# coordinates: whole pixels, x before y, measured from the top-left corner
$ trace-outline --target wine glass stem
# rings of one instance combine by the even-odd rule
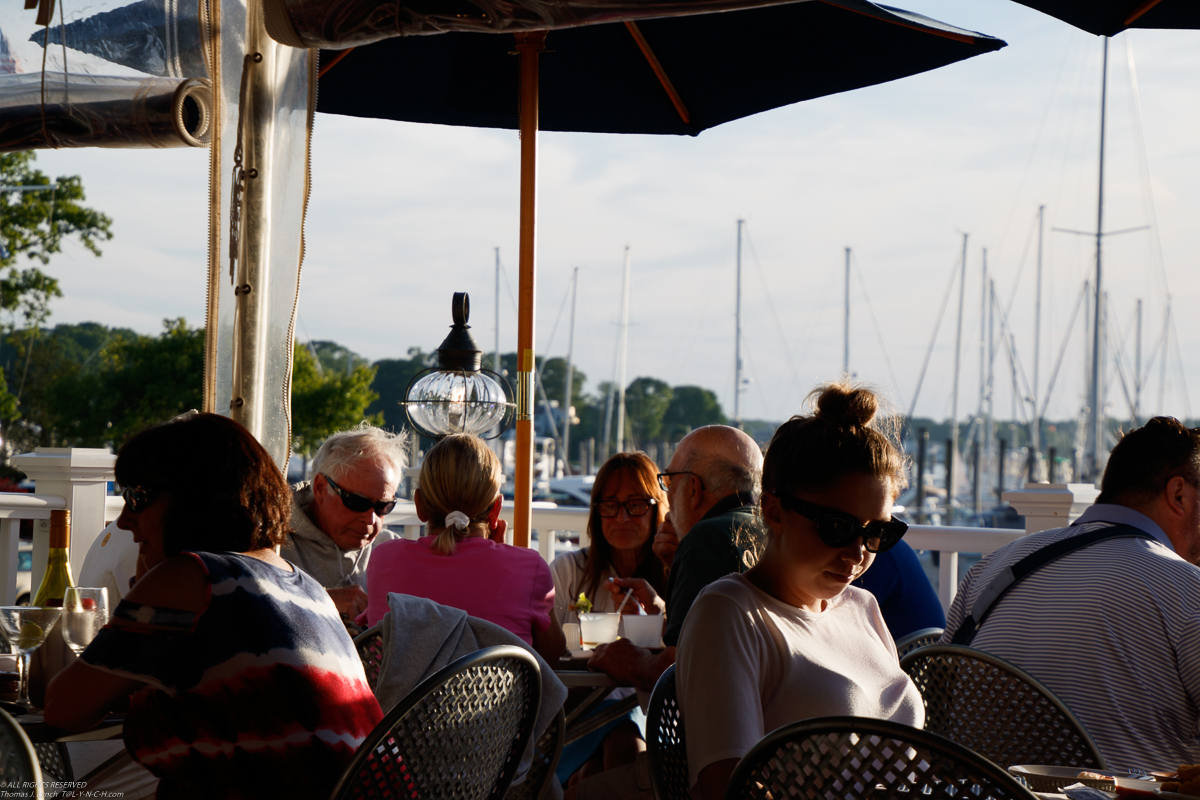
[[[21,649],[18,656],[19,672],[19,694],[17,703],[28,708],[32,707],[29,694],[30,651]]]

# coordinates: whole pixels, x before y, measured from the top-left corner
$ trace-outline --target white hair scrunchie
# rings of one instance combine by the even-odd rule
[[[445,516],[445,522],[447,527],[453,527],[465,531],[470,526],[470,519],[466,514],[460,511],[453,511]]]

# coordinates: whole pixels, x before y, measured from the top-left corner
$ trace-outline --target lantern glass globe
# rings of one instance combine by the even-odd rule
[[[483,435],[504,421],[508,406],[504,389],[495,379],[483,372],[437,370],[417,381],[409,391],[407,409],[413,423],[435,437],[456,433]]]

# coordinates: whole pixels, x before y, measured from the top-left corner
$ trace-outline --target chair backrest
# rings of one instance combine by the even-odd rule
[[[511,785],[505,794],[505,800],[543,800],[548,792],[562,753],[566,728],[564,711],[560,708],[554,720],[535,744],[532,763],[524,781],[519,784]]]
[[[690,800],[686,743],[683,719],[677,696],[675,674],[676,667],[672,664],[659,678],[651,696],[646,727],[647,741],[647,752],[652,787],[656,800]]]
[[[353,798],[428,800],[496,800],[505,794],[529,742],[539,709],[541,690],[539,667],[534,657],[518,646],[498,646],[472,653],[448,665],[416,686],[379,724],[364,741],[331,796],[337,800]]]
[[[926,710],[925,729],[955,741],[1005,767],[1024,764],[1105,768],[1105,761],[1083,724],[1051,691],[1031,675],[993,655],[958,645],[937,645],[920,648],[901,659],[900,666],[912,679],[923,697]]]
[[[22,787],[12,794],[43,800],[43,777],[34,748],[28,737],[14,718],[0,708],[0,783],[11,788]]]
[[[930,627],[913,631],[895,642],[900,659],[917,648],[936,644],[940,639],[944,631],[944,628]]]
[[[998,765],[958,744],[932,733],[894,722],[856,717],[815,718],[784,726],[762,739],[737,765],[727,787],[724,800],[766,800],[773,797],[794,800],[858,800],[862,798],[914,797],[929,800],[944,798],[983,800],[1034,800],[1034,795]]]
[[[354,638],[353,642],[361,659],[369,686],[374,691],[377,686],[381,662],[383,658],[382,623],[378,623]]]

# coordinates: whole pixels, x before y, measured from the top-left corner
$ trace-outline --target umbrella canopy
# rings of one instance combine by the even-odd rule
[[[1015,0],[1021,4],[1050,15],[1096,35],[1111,36],[1129,28],[1174,29],[1200,29],[1200,3],[1196,0]]]
[[[617,133],[696,134],[713,126],[781,106],[916,74],[1001,48],[1004,41],[863,0],[839,0],[835,2],[800,2],[727,12],[640,20],[635,24],[610,23],[549,31],[540,72],[540,130]],[[450,35],[398,37],[359,47],[329,68],[342,52],[323,51],[318,111],[353,116],[480,127],[518,129],[518,70],[511,36],[482,33],[457,33]],[[667,86],[673,86],[679,106],[669,97]]]
[[[631,12],[612,11],[613,22],[570,26],[522,24],[513,36],[501,35],[504,19],[485,18],[496,33],[479,32],[477,15],[463,15],[469,31],[382,39],[345,52],[326,52],[317,109],[327,113],[408,121],[521,130],[521,177],[514,543],[526,547],[529,541],[532,476],[536,194],[536,134],[538,130],[696,135],[707,128],[784,105],[915,74],[1001,48],[1003,41],[864,0],[795,0],[789,3],[711,11],[713,2],[678,5],[712,12],[690,14],[675,8],[675,16],[652,16],[649,4],[612,4]],[[517,1],[504,7],[594,11],[597,3],[546,2]],[[412,29],[424,33],[429,15],[389,5],[387,20],[417,20]],[[333,25],[339,34],[331,42],[363,41],[358,31]],[[297,0],[293,24],[313,5]],[[454,16],[441,16],[437,29],[455,28]],[[314,19],[337,22],[347,17],[341,12]],[[364,25],[367,34],[377,38],[376,25]]]

